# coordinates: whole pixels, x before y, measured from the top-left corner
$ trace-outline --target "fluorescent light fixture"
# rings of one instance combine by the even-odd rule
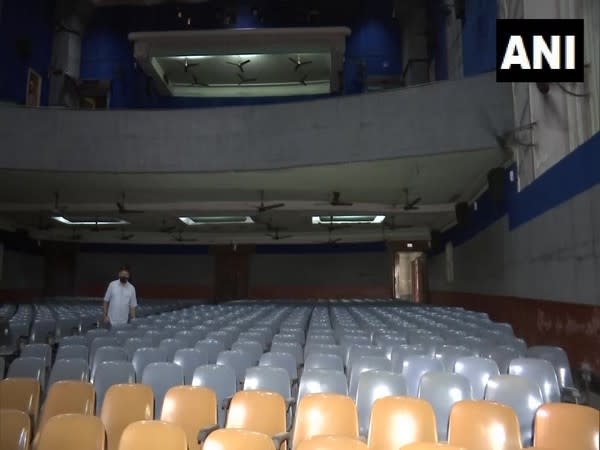
[[[235,224],[253,224],[254,222],[251,217],[247,216],[198,216],[196,217],[179,217],[180,221],[189,226],[202,225],[212,225]]]
[[[312,216],[312,224],[375,224],[379,224],[383,222],[386,217],[382,215],[375,216]]]
[[[406,244],[407,248],[413,248],[413,243],[409,242]]]
[[[130,223],[122,219],[116,218],[108,218],[104,217],[100,218],[82,217],[75,217],[53,216],[52,219],[58,222],[66,225],[75,226],[90,226],[121,225],[127,225]]]

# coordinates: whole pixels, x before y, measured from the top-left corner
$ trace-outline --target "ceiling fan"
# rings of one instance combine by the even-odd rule
[[[247,78],[242,75],[243,74],[238,73],[237,75],[240,81],[239,81],[238,85],[257,81],[257,78]]]
[[[341,193],[335,190],[332,194],[332,199],[330,203],[331,206],[351,206],[354,204],[351,202],[345,202],[341,200]]]
[[[131,209],[126,208],[125,203],[125,193],[122,193],[121,200],[116,202],[117,207],[120,214],[139,214],[144,213],[144,211]]]
[[[163,219],[162,224],[162,226],[159,231],[163,233],[171,233],[177,229],[177,227],[173,225],[169,226],[166,222],[166,219]]]
[[[416,206],[421,202],[421,200],[420,196],[412,200],[409,200],[409,197],[408,188],[404,188],[405,198],[405,203],[403,209],[406,211],[412,210],[416,210],[420,209]]]
[[[121,233],[121,235],[117,237],[121,240],[131,240],[136,235],[132,234],[126,234],[124,230],[122,228]]]
[[[66,212],[67,208],[64,206],[60,206],[59,197],[59,193],[55,191],[54,196],[54,205],[52,210],[52,214],[55,215],[62,215]]]
[[[190,64],[188,58],[185,58],[183,63],[179,61],[176,62],[181,65],[182,65],[184,69],[184,73],[186,73],[193,67],[197,66],[199,64],[195,63]]]
[[[275,209],[284,207],[286,203],[276,203],[265,205],[264,200],[264,190],[260,190],[260,199],[261,201],[259,206],[255,206],[256,210],[259,212],[257,213],[263,213],[267,211]]]
[[[210,85],[208,83],[200,82],[195,74],[192,71],[192,76],[193,80],[192,82],[192,86],[197,85],[205,87],[210,87]]]
[[[179,230],[177,235],[171,237],[176,241],[179,242],[194,242],[198,240],[194,238],[187,238],[183,237],[182,232],[183,231]]]
[[[412,228],[412,226],[410,225],[397,225],[395,222],[395,218],[393,215],[390,220],[385,220],[382,224],[383,227],[391,230],[402,229]]]
[[[227,64],[235,66],[241,71],[239,72],[244,72],[244,66],[252,61],[249,59],[246,60],[238,63],[237,63],[229,61],[226,61]]]
[[[307,65],[312,64],[312,61],[301,61],[301,59],[299,55],[296,59],[289,57],[288,59],[295,65],[294,70],[296,72],[303,66]]]
[[[278,240],[287,239],[293,237],[292,235],[280,235],[279,232],[283,230],[282,229],[276,228],[273,229],[274,232],[265,234],[265,236],[268,236],[277,241]]]

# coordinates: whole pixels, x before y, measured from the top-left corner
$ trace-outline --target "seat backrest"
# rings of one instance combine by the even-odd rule
[[[402,372],[403,368],[404,359],[409,356],[414,355],[425,355],[426,351],[423,346],[419,345],[412,345],[402,344],[393,347],[390,352],[392,364],[392,370],[395,372]]]
[[[63,359],[84,359],[87,363],[89,356],[88,350],[87,346],[83,345],[63,345],[61,344],[58,349],[56,357],[56,361]]]
[[[364,442],[359,439],[343,436],[317,436],[299,443],[297,450],[368,450],[368,446]]]
[[[359,432],[361,436],[367,437],[372,407],[375,401],[380,398],[390,396],[406,396],[406,384],[402,375],[388,371],[373,370],[362,373],[359,378],[355,403],[356,402],[359,420]]]
[[[40,402],[40,386],[39,381],[33,378],[7,378],[0,381],[0,404],[3,409],[15,409],[25,412],[32,419],[32,430],[37,424]]]
[[[428,356],[418,355],[410,355],[404,358],[402,374],[404,375],[407,385],[407,394],[410,396],[416,397],[418,393],[418,388],[421,377],[426,373],[435,372],[443,372],[444,368],[443,363],[437,359],[433,359]]]
[[[271,436],[287,431],[286,420],[287,413],[284,399],[277,393],[261,391],[239,391],[233,396],[227,417],[226,428],[243,429],[264,433]]]
[[[248,430],[236,429],[221,429],[215,431],[208,436],[204,443],[203,450],[218,450],[233,449],[256,450],[276,450],[272,438],[265,434]]]
[[[65,336],[60,339],[59,349],[59,351],[61,346],[65,346],[78,345],[85,346],[87,349],[88,343],[88,341],[85,336],[78,335],[74,335],[72,336]]]
[[[544,403],[552,403],[561,401],[561,394],[558,379],[553,365],[548,361],[544,359],[532,358],[518,358],[511,361],[509,365],[509,374],[528,377],[538,384],[542,392]]]
[[[314,436],[331,435],[347,436],[353,438],[358,438],[358,420],[356,407],[352,399],[348,396],[337,394],[310,394],[306,395],[299,400],[296,412],[292,442],[292,448],[296,448],[299,443]]]
[[[115,384],[110,387],[106,393],[100,414],[103,423],[106,429],[107,439],[107,450],[117,450],[120,439],[124,429],[130,424],[142,420],[151,420],[154,415],[154,397],[151,387],[141,384]]]
[[[164,397],[166,393],[170,388],[184,384],[183,369],[178,365],[174,363],[164,362],[155,362],[147,365],[144,370],[143,375],[141,380],[143,384],[151,386],[154,393],[155,405],[155,418],[157,419],[161,417],[162,406]]]
[[[215,339],[206,339],[199,341],[195,344],[194,348],[201,351],[205,354],[209,364],[215,364],[219,353],[225,350],[225,346],[223,342]]]
[[[455,403],[450,412],[448,431],[448,444],[471,449],[486,449],[509,450],[521,448],[521,440],[518,419],[514,411],[509,407],[495,402],[476,400],[466,400]]]
[[[350,375],[349,382],[349,395],[356,400],[356,393],[360,376],[363,373],[372,370],[392,371],[391,361],[384,356],[362,356],[354,361]]]
[[[252,361],[252,364],[257,364],[263,352],[263,344],[257,341],[245,340],[237,341],[232,345],[232,350],[238,350],[249,355]]]
[[[467,448],[454,446],[440,443],[413,443],[415,444],[410,444],[406,446],[402,447],[402,450],[468,450]]]
[[[136,380],[134,367],[130,362],[122,361],[108,361],[99,364],[92,380],[96,391],[96,414],[99,414],[102,408],[105,395],[108,390],[112,385],[119,384],[135,383]]]
[[[152,363],[159,362],[166,362],[166,354],[163,349],[155,348],[150,348],[146,347],[144,348],[140,348],[135,351],[132,359],[132,363],[135,369],[136,377],[137,380],[141,380],[144,370],[146,366]]]
[[[437,442],[435,414],[430,404],[424,400],[408,397],[390,396],[378,399],[373,404],[368,435],[368,445],[370,450],[378,450],[397,449],[414,442]]]
[[[96,353],[99,348],[104,347],[120,347],[121,343],[120,344],[119,339],[113,336],[100,336],[93,339],[90,345],[89,358],[90,364],[93,364],[94,358]]]
[[[600,450],[600,411],[592,407],[565,403],[542,404],[537,410],[534,421],[534,434],[533,443],[535,448],[554,449],[558,450],[565,449]]]
[[[336,370],[342,372],[344,371],[344,362],[342,358],[337,354],[331,353],[325,353],[311,352],[306,355],[304,365],[305,370],[315,369]]]
[[[454,368],[455,372],[464,376],[469,380],[472,390],[472,398],[475,400],[483,400],[488,378],[499,375],[499,370],[497,364],[493,359],[476,357],[470,357],[462,357],[457,360]]]
[[[204,338],[205,332],[198,330],[184,330],[176,333],[174,337],[179,340],[185,342],[187,348],[193,348],[197,342]]]
[[[42,409],[38,428],[38,432],[42,430],[48,420],[55,416],[68,413],[86,415],[95,415],[95,390],[91,383],[80,381],[58,381],[49,388],[47,396]]]
[[[232,369],[226,366],[210,365],[205,365],[195,368],[192,384],[194,386],[204,386],[214,391],[217,397],[218,417],[218,422],[221,427],[225,425],[226,410],[223,406],[223,401],[228,398],[234,395],[237,389],[237,383],[235,373]]]
[[[505,346],[497,346],[492,348],[486,356],[496,361],[498,367],[501,374],[507,374],[509,369],[510,361],[517,358],[521,356],[520,352],[516,349]]]
[[[35,378],[40,384],[41,391],[45,391],[46,365],[44,358],[33,357],[18,357],[10,364],[7,375],[7,378]]]
[[[28,450],[30,445],[32,432],[30,418],[28,414],[22,411],[14,409],[4,409],[4,407],[0,409],[0,448],[8,450]]]
[[[569,360],[567,354],[563,348],[556,346],[533,346],[526,350],[526,356],[535,358],[539,358],[547,360],[553,364],[561,387],[574,387]]]
[[[459,401],[472,399],[471,386],[469,380],[462,375],[453,373],[440,372],[436,373],[426,373],[421,379],[418,391],[418,397],[429,402],[433,407],[436,418],[436,422],[438,439],[442,441],[446,441],[449,416],[453,404]]]
[[[304,363],[304,353],[301,344],[297,342],[295,343],[285,343],[273,343],[270,350],[271,352],[280,353],[280,352],[292,354],[296,359],[296,365],[298,366]]]
[[[94,356],[91,366],[92,378],[96,369],[99,364],[105,361],[128,361],[128,355],[126,351],[121,347],[109,346],[102,346],[97,349]]]
[[[279,394],[285,399],[291,398],[291,385],[289,376],[285,369],[274,367],[252,367],[246,370],[246,375],[244,379],[244,390],[257,390],[274,392]]]
[[[20,354],[21,357],[35,357],[44,359],[47,368],[52,365],[52,349],[49,344],[45,343],[32,343],[24,346]]]
[[[169,389],[164,397],[160,420],[179,425],[185,432],[188,440],[189,450],[201,450],[202,446],[197,442],[198,430],[217,424],[217,399],[215,394],[211,389],[197,386],[176,386]]]
[[[532,429],[535,413],[538,407],[543,404],[543,398],[541,390],[536,382],[528,377],[512,375],[499,375],[488,380],[484,398],[487,400],[500,403],[510,407],[516,412],[520,426],[520,432],[523,445],[527,446],[531,445],[533,434]]]
[[[320,393],[334,393],[344,395],[348,395],[346,375],[342,372],[332,370],[316,369],[304,371],[300,380],[298,392],[298,401],[300,401],[304,395]]]
[[[247,369],[253,365],[253,358],[248,354],[238,350],[231,350],[229,351],[224,351],[219,353],[216,364],[227,366],[233,369],[236,375],[236,379],[238,383],[242,383]]]
[[[435,354],[435,358],[442,362],[445,372],[453,372],[456,361],[460,358],[470,356],[475,356],[474,352],[465,347],[457,346],[445,345],[440,346],[442,347],[437,348]]]
[[[161,341],[159,347],[165,351],[166,357],[166,361],[171,362],[177,350],[185,348],[186,344],[185,342],[177,339],[171,338],[166,338]]]
[[[125,340],[122,347],[127,352],[129,359],[132,359],[134,354],[137,349],[142,348],[152,348],[152,339],[148,338],[138,337],[130,337]]]
[[[86,359],[61,359],[60,360],[56,360],[51,370],[47,385],[49,390],[52,386],[52,385],[59,381],[73,380],[74,381],[88,381],[88,364]]]
[[[179,426],[175,424],[167,422],[144,420],[132,423],[125,428],[118,446],[118,450],[137,450],[141,449],[148,450],[188,450],[188,441],[184,430]]]
[[[48,420],[40,433],[37,446],[37,450],[104,450],[106,444],[105,431],[101,420],[93,415],[67,414],[62,414],[53,417]]]
[[[294,381],[298,379],[298,371],[297,366],[296,359],[293,354],[288,353],[276,352],[267,352],[262,355],[259,361],[259,366],[266,366],[282,368],[286,370],[291,380]]]
[[[184,383],[188,385],[192,384],[194,370],[199,366],[208,364],[208,359],[205,353],[195,348],[186,348],[177,350],[173,358],[173,362],[181,366],[184,374]]]

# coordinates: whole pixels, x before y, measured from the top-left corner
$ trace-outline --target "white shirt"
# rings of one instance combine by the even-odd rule
[[[104,301],[109,303],[108,312],[108,316],[109,320],[112,325],[119,325],[126,324],[128,321],[130,307],[136,307],[137,303],[136,292],[134,287],[131,283],[127,282],[123,284],[118,280],[113,280],[108,286],[105,296]]]

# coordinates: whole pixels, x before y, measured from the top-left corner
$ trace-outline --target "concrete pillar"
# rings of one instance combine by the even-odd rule
[[[430,59],[428,52],[427,32],[429,25],[426,2],[420,1],[411,1],[405,3],[401,6],[399,5],[396,13],[402,27],[402,40],[403,70],[406,70],[405,75],[405,81],[406,85],[411,85],[425,83],[430,81],[429,66]]]
[[[75,83],[80,78],[81,50],[81,41],[86,22],[93,8],[89,0],[58,0],[55,15],[55,29],[53,40],[50,75],[49,106],[57,106],[78,107],[78,99],[76,94]]]

